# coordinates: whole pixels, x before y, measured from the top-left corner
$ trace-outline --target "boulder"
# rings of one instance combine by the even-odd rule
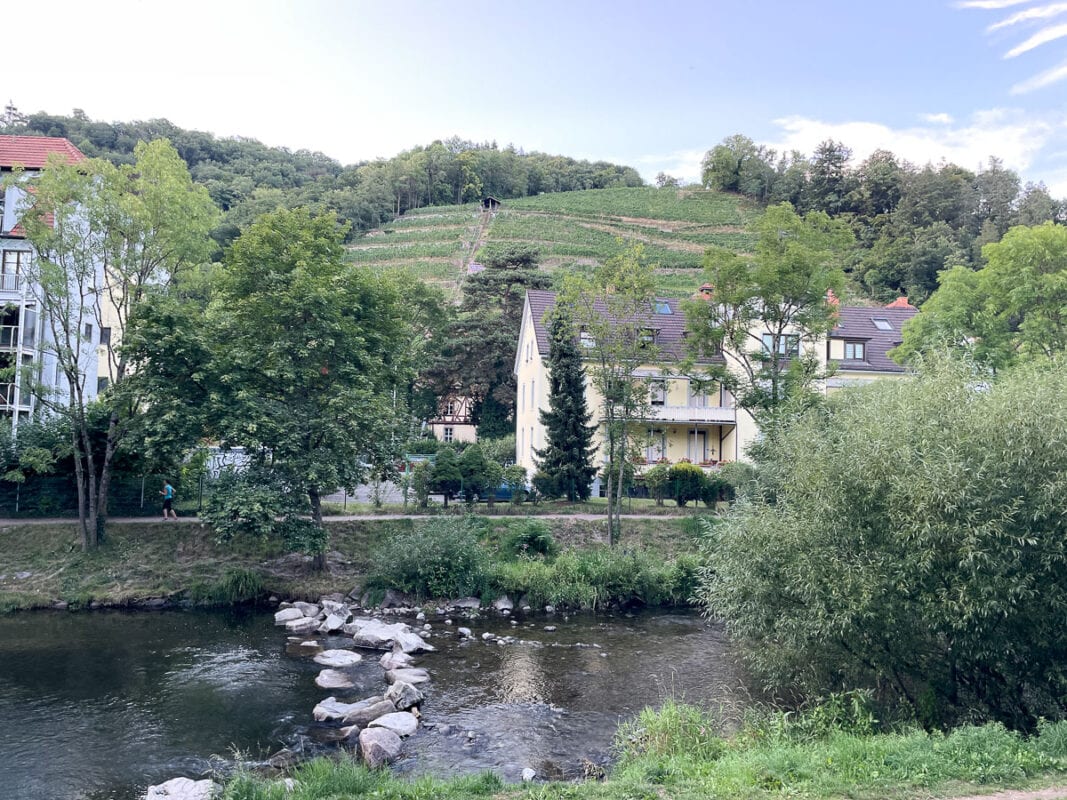
[[[323,599],[321,603],[323,610],[329,615],[335,615],[343,617],[346,623],[350,617],[352,613],[348,605],[341,601]]]
[[[409,630],[398,632],[396,639],[396,643],[404,653],[410,653],[422,651],[433,651],[435,648],[427,643],[421,636]]]
[[[385,694],[385,699],[393,703],[397,710],[405,711],[414,706],[420,705],[425,699],[423,693],[413,685],[405,681],[399,680],[391,685]]]
[[[385,670],[400,669],[410,667],[413,661],[412,657],[408,654],[401,651],[394,650],[382,656],[379,662],[380,666]]]
[[[535,770],[528,767],[523,769],[521,778],[523,782],[530,782],[535,779],[537,774]]]
[[[338,649],[331,649],[318,653],[313,660],[317,663],[329,667],[337,668],[354,666],[362,661],[362,655],[348,650]]]
[[[467,627],[459,627],[456,632],[461,636],[468,638],[472,638],[473,634],[471,629]]]
[[[346,725],[361,728],[367,727],[370,722],[387,714],[394,713],[396,709],[392,702],[379,697],[367,699],[356,705],[361,707],[346,714],[342,719],[342,723]]]
[[[435,650],[418,635],[412,632],[409,626],[403,623],[387,623],[373,619],[357,619],[342,627],[344,631],[352,635],[356,646],[374,649],[393,649],[396,645],[402,652],[409,653],[421,650],[430,651]]]
[[[450,601],[451,608],[479,610],[481,606],[481,602],[479,598],[471,597]]]
[[[425,670],[416,668],[408,668],[406,669],[398,669],[386,671],[385,676],[388,683],[393,684],[402,681],[414,685],[428,682],[430,679],[429,675]]]
[[[377,768],[391,763],[400,755],[402,744],[399,736],[392,731],[384,728],[367,728],[359,733],[359,743],[362,756],[368,767]]]
[[[338,614],[334,614],[330,613],[326,618],[323,625],[327,632],[341,631],[347,619]]]
[[[315,684],[319,687],[325,689],[343,689],[352,688],[354,684],[351,677],[344,673],[333,669],[323,669],[315,679]]]
[[[284,623],[286,630],[293,633],[304,634],[310,633],[318,631],[320,624],[314,617],[303,617],[296,619]]]
[[[511,612],[514,608],[514,604],[506,595],[498,598],[493,602],[493,608],[498,611],[506,611]]]
[[[296,608],[286,608],[275,613],[274,618],[276,625],[281,625],[287,622],[304,618],[303,612]]]
[[[317,722],[344,719],[347,715],[357,711],[373,702],[385,702],[382,698],[378,697],[356,703],[342,703],[332,696],[318,703],[313,710],[313,717]]]
[[[418,725],[418,720],[414,715],[406,711],[399,711],[384,715],[372,721],[368,725],[368,729],[379,728],[384,728],[392,731],[401,737],[409,736],[416,732]]]
[[[319,606],[317,605],[305,602],[296,602],[292,605],[298,609],[307,617],[315,618],[319,615],[321,610]]]
[[[220,787],[209,779],[195,781],[189,778],[179,777],[167,781],[161,784],[148,787],[144,800],[209,800],[220,792]]]

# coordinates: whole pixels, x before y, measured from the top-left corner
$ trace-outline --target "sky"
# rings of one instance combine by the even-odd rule
[[[382,157],[453,135],[556,154],[632,165],[649,181],[660,171],[691,181],[699,179],[701,156],[727,136],[740,133],[778,150],[811,151],[828,137],[850,146],[857,161],[882,147],[918,165],[945,159],[977,171],[994,155],[1028,181],[1043,181],[1057,198],[1067,195],[1067,3],[1046,0],[539,0],[367,2],[363,0],[187,0],[175,4],[154,0],[20,2],[4,11],[0,105],[10,100],[24,113],[69,114],[75,108],[106,122],[165,117],[181,127],[258,139],[268,145],[320,151],[346,164]]]

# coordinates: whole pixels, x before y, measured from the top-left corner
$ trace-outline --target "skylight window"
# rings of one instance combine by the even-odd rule
[[[872,322],[877,329],[884,331],[892,331],[893,328],[889,321],[885,318],[872,318]]]
[[[652,302],[655,314],[660,315],[672,315],[672,310],[669,302],[662,300],[654,300]]]

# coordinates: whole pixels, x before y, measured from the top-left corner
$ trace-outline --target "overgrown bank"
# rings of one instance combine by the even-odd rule
[[[927,733],[914,728],[875,732],[877,724],[859,695],[838,695],[802,714],[750,714],[735,735],[721,736],[723,719],[697,708],[668,701],[659,711],[648,710],[620,728],[615,741],[620,760],[604,781],[594,774],[584,783],[505,786],[492,774],[448,780],[395,778],[389,772],[371,772],[349,760],[310,762],[294,772],[291,792],[278,779],[241,775],[228,782],[223,800],[321,800],[334,797],[417,798],[429,797],[451,799],[485,797],[540,800],[648,798],[817,798],[866,797],[923,798],[991,792],[1000,787],[1035,787],[1062,783],[1067,769],[1067,723],[1043,724],[1036,735],[1027,738],[995,724],[961,727],[949,733]]]
[[[428,580],[436,576],[433,588],[483,594],[504,591],[527,595],[530,602],[593,607],[612,602],[684,602],[692,593],[697,531],[696,519],[627,520],[621,549],[606,549],[604,522],[573,519],[531,519],[445,518],[460,534],[434,529],[435,519],[328,521],[331,540],[327,572],[317,573],[303,554],[286,552],[279,540],[238,538],[220,545],[210,527],[194,523],[143,522],[112,526],[106,539],[96,551],[81,551],[75,523],[12,525],[0,528],[0,549],[5,555],[0,573],[0,610],[56,607],[129,606],[170,604],[226,604],[275,596],[307,599],[331,592],[372,591],[372,596],[392,587],[428,599]],[[457,537],[464,548],[476,543],[477,581],[467,586],[459,585],[472,574],[450,566]],[[665,578],[675,581],[664,597]]]

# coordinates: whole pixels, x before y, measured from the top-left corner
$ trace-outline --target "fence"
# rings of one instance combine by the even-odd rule
[[[19,484],[0,480],[0,518],[76,517],[78,509],[77,490],[74,475],[66,476],[34,476]],[[108,509],[109,516],[161,516],[162,498],[160,494],[165,478],[161,475],[142,476],[118,476],[112,479]],[[187,487],[172,479],[179,513],[182,509],[199,511],[202,506],[206,488],[202,479]]]

